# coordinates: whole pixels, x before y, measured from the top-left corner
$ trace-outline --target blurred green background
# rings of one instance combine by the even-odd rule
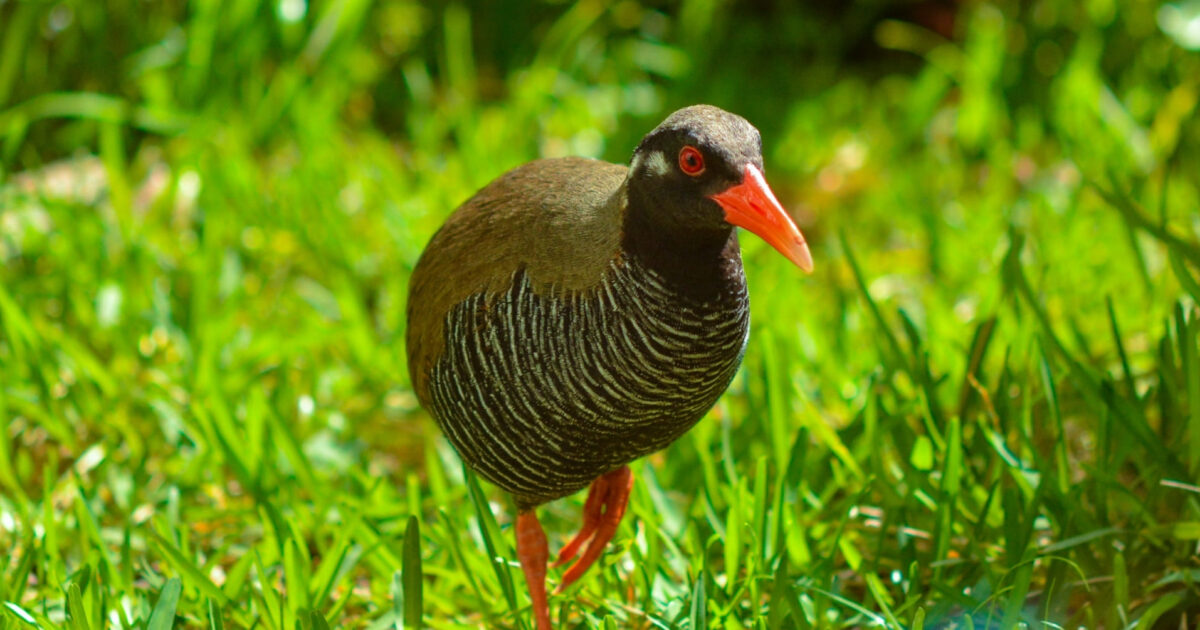
[[[1189,627],[1200,622],[1200,486],[1200,150],[1200,1],[1109,0],[780,2],[376,2],[368,0],[0,0],[0,427],[0,628],[335,627],[529,627],[528,605],[510,547],[510,508],[500,494],[468,478],[409,390],[402,349],[407,275],[426,241],[451,210],[497,174],[539,156],[588,155],[625,163],[640,137],[676,107],[706,101],[743,115],[762,131],[768,180],[813,244],[816,273],[805,278],[755,238],[742,238],[752,295],[754,327],[743,371],[711,416],[671,448],[635,468],[639,481],[615,545],[581,585],[551,602],[562,627],[714,628],[903,627]],[[574,530],[580,496],[542,509],[554,550]]]

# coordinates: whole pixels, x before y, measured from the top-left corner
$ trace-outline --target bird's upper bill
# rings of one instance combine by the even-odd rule
[[[760,171],[752,164],[745,165],[743,181],[719,193],[709,196],[724,209],[726,222],[749,230],[763,239],[804,271],[811,273],[813,266],[812,258],[804,237],[773,194]]]

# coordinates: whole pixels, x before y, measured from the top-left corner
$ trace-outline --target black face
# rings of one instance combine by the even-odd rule
[[[761,139],[758,131],[743,118],[712,106],[698,105],[676,111],[642,140],[632,159],[629,186],[630,200],[654,222],[670,230],[726,231],[732,227],[725,219],[721,207],[708,197],[741,183],[747,162],[762,170]]]

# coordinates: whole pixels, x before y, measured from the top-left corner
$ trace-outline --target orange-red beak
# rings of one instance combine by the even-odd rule
[[[732,186],[725,191],[709,196],[724,209],[726,222],[749,230],[757,235],[806,272],[811,273],[813,266],[811,254],[802,234],[780,204],[767,184],[761,172],[749,162],[745,167],[742,183]]]

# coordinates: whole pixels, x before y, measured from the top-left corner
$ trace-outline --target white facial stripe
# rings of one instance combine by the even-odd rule
[[[662,152],[657,151],[653,151],[646,154],[636,156],[630,168],[635,172],[642,171],[644,163],[645,171],[654,176],[661,176],[666,175],[669,169],[668,163]]]
[[[666,175],[669,169],[668,164],[662,152],[656,151],[652,151],[647,158],[647,169],[652,175],[659,176]]]

